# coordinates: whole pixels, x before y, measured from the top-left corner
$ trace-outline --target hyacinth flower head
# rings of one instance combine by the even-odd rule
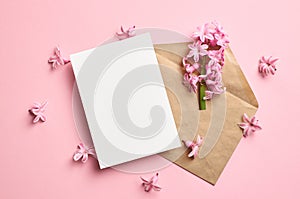
[[[222,94],[225,90],[222,83],[222,69],[224,65],[225,61],[225,50],[228,46],[229,41],[228,36],[221,25],[215,21],[207,23],[201,26],[197,27],[197,29],[192,35],[194,42],[188,45],[189,51],[185,58],[184,57],[182,61],[185,73],[183,77],[184,81],[184,85],[192,92],[196,92],[199,87],[200,103],[200,109],[205,109],[205,104],[204,100],[209,100],[215,95]]]

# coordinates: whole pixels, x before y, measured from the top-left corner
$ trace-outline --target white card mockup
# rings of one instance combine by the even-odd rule
[[[101,169],[179,147],[181,146],[168,99],[151,39],[150,34],[146,33],[135,37],[100,46],[96,48],[71,55],[71,61],[76,80],[89,128],[93,141],[99,163]]]

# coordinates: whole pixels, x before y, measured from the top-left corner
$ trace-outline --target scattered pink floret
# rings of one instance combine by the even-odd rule
[[[116,35],[118,38],[120,40],[135,36],[136,34],[136,30],[134,25],[132,26],[131,26],[126,30],[122,27],[124,26],[121,26],[121,30],[120,32],[116,32]]]
[[[254,115],[252,118],[249,118],[246,113],[244,113],[243,118],[243,123],[238,124],[241,129],[243,129],[243,136],[246,137],[249,135],[251,134],[249,133],[254,133],[255,131],[260,130],[262,129],[260,125],[259,126],[258,121]]]
[[[161,187],[157,185],[158,180],[158,176],[159,174],[157,173],[153,176],[148,180],[147,180],[142,177],[140,177],[143,182],[142,181],[142,186],[143,186],[145,191],[148,192],[152,190],[152,189],[156,191],[160,191],[162,189]]]
[[[46,120],[46,116],[44,114],[45,109],[48,103],[49,102],[45,102],[41,104],[42,103],[34,103],[32,107],[32,108],[29,109],[29,112],[34,116],[33,123],[37,123],[39,121],[45,122]]]
[[[54,69],[58,68],[56,67],[58,66],[64,65],[70,62],[70,60],[65,58],[63,58],[61,51],[59,47],[60,46],[56,46],[54,50],[54,55],[49,58],[48,62],[52,64],[52,68]]]
[[[280,59],[276,58],[271,57],[273,56],[268,57],[265,56],[261,57],[259,61],[258,70],[262,75],[264,77],[269,75],[270,74],[274,75],[276,70],[277,70],[276,67],[276,62]]]
[[[81,142],[78,146],[78,147],[73,156],[73,160],[75,161],[79,161],[81,159],[82,162],[85,163],[87,162],[88,158],[89,154],[90,155],[95,158],[96,158],[96,153],[93,147],[87,147],[82,143]]]
[[[183,141],[186,147],[191,149],[191,151],[188,155],[188,157],[192,157],[194,158],[198,156],[199,149],[203,141],[203,140],[198,134],[196,142],[194,141],[186,140],[188,141]]]

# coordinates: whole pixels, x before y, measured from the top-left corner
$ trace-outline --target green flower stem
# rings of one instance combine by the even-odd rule
[[[206,110],[206,100],[202,99],[205,97],[206,86],[203,84],[202,83],[199,87],[199,98],[200,96],[199,102],[199,106],[200,110]]]
[[[201,84],[200,82],[199,91],[198,90],[199,94],[199,106],[200,110],[206,110],[206,100],[203,99],[205,96],[206,87],[205,84]],[[205,64],[206,66],[206,57],[203,57],[202,63],[201,66],[201,75],[205,75],[206,73]]]

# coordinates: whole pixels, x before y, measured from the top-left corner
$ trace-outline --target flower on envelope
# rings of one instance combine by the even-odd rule
[[[260,125],[259,126],[258,121],[254,115],[252,118],[249,118],[246,113],[244,113],[243,116],[243,123],[238,124],[241,129],[242,127],[243,131],[243,136],[246,137],[251,133],[253,133],[258,130],[261,130],[262,129]]]

